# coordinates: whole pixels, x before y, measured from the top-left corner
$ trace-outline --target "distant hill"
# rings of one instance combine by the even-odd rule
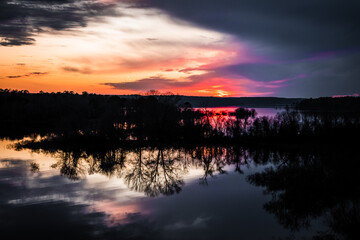
[[[305,99],[301,98],[289,98],[267,97],[210,97],[188,96],[183,96],[179,95],[180,103],[188,102],[194,107],[217,107],[238,106],[252,108],[283,108],[287,106],[294,106],[301,101]],[[132,98],[136,97],[140,97],[140,95],[121,95],[118,97]],[[159,97],[168,97],[166,96],[156,96]]]
[[[350,97],[340,97],[334,98],[328,97],[324,97],[313,99],[305,99],[297,104],[297,109],[307,111],[311,111],[320,112],[318,111],[327,112],[360,112],[360,97],[354,97],[348,96]]]
[[[288,106],[292,106],[304,99],[296,98],[288,98],[266,97],[222,97],[224,98],[216,97],[205,97],[185,96],[181,96],[181,102],[189,102],[194,107],[218,107],[233,106],[237,106],[257,108],[282,108]]]

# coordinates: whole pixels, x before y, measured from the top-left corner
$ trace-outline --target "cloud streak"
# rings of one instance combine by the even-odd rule
[[[92,73],[91,69],[86,67],[81,69],[73,67],[65,66],[67,67],[63,67],[62,69],[67,72],[72,72],[86,74],[90,74]]]
[[[107,85],[112,87],[116,89],[124,90],[145,91],[151,90],[154,89],[162,89],[160,90],[169,89],[175,89],[187,86],[194,84],[192,81],[181,81],[174,79],[168,79],[157,76],[141,79],[131,82],[108,83],[104,83],[104,85]]]
[[[30,73],[22,75],[16,75],[6,76],[6,77],[11,79],[15,78],[30,77],[32,75],[38,75],[36,76],[45,75],[49,73],[47,72],[30,72]]]

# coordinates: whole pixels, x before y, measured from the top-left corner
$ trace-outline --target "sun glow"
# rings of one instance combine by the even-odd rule
[[[0,88],[26,89],[31,92],[46,91],[58,91],[71,90],[77,92],[87,91],[103,94],[132,94],[154,89],[188,95],[237,96],[260,94],[251,88],[251,84],[238,86],[244,80],[237,77],[228,77],[225,84],[220,72],[216,71],[221,67],[242,62],[253,62],[258,60],[249,53],[246,45],[226,34],[199,28],[186,22],[174,19],[160,10],[152,9],[129,8],[125,3],[118,3],[116,11],[118,16],[108,16],[89,23],[86,27],[71,30],[40,34],[35,37],[36,41],[35,45],[11,47],[0,47],[0,54],[8,58],[0,58]],[[141,87],[142,79],[158,78],[158,85],[152,83]],[[140,81],[135,87],[121,87],[115,84]],[[32,74],[36,72],[44,74]]]

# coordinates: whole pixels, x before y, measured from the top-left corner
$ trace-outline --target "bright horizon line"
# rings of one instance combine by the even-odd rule
[[[159,90],[159,94],[153,94],[153,96],[163,96],[170,95],[177,96],[196,97],[205,98],[209,97],[216,98],[274,98],[295,99],[305,99],[316,98],[329,97],[333,98],[350,97],[360,97],[360,95],[356,93],[347,95],[335,95],[329,96],[307,97],[292,97],[270,96],[214,96],[208,95],[210,96],[188,95],[181,94],[170,92],[172,91],[164,92],[160,92]],[[147,92],[128,94],[108,94],[89,92],[87,91],[79,92],[71,90],[67,90],[54,92],[44,91],[34,92],[24,89],[20,89],[22,90],[16,89],[0,88],[1,90],[18,91],[25,91],[29,93],[30,94],[36,94],[45,93],[49,94],[54,93],[71,93],[81,95],[85,92],[88,94],[100,95],[107,96],[151,96],[150,94],[146,95],[152,90],[147,91]]]

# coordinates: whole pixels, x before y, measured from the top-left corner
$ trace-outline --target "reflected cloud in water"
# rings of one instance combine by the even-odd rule
[[[10,220],[2,224],[9,235],[16,228],[26,229],[21,233],[31,237],[43,230],[38,238],[42,239],[42,233],[52,234],[59,232],[59,237],[97,239],[135,238],[140,239],[217,239],[221,237],[232,239],[243,236],[247,239],[290,238],[300,238],[309,239],[314,236],[323,239],[327,237],[336,237],[340,239],[357,239],[346,231],[357,225],[358,209],[358,190],[354,187],[359,170],[358,163],[349,160],[357,156],[352,153],[343,154],[343,149],[337,149],[327,155],[323,151],[271,150],[264,148],[224,147],[205,146],[189,148],[174,148],[146,147],[109,149],[105,151],[90,150],[79,152],[49,149],[42,149],[36,159],[2,159],[0,164],[1,212],[3,216],[9,216]],[[39,156],[53,159],[50,168],[45,168]],[[66,232],[76,228],[75,236],[68,236]]]

